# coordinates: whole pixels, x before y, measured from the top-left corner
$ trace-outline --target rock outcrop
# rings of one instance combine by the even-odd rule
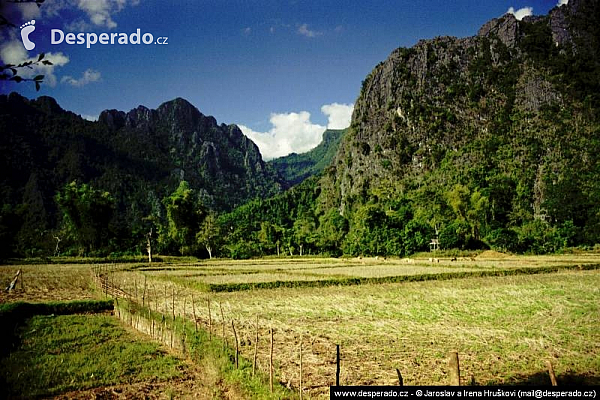
[[[571,0],[568,5],[553,8],[547,16],[528,17],[519,22],[512,14],[485,23],[476,36],[465,38],[443,37],[421,41],[411,48],[398,48],[367,76],[355,105],[351,127],[342,144],[334,162],[335,172],[324,181],[323,195],[343,213],[349,212],[355,203],[365,202],[383,187],[401,193],[430,184],[448,188],[458,182],[471,182],[473,171],[480,170],[475,187],[485,186],[486,171],[500,169],[508,171],[521,170],[512,180],[527,189],[528,199],[518,200],[531,205],[543,203],[544,192],[532,189],[536,179],[560,181],[569,162],[559,158],[567,152],[584,160],[596,158],[587,149],[567,150],[573,141],[565,136],[565,127],[577,122],[590,127],[593,114],[598,103],[599,78],[593,71],[599,71],[599,5],[597,0]],[[458,177],[455,171],[472,171]],[[539,170],[544,170],[544,177],[535,177]],[[581,168],[595,168],[593,162]]]

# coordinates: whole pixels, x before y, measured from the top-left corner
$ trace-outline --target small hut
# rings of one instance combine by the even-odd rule
[[[430,251],[435,252],[439,250],[439,239],[437,238],[433,238],[435,239],[432,239],[429,245],[430,247]]]

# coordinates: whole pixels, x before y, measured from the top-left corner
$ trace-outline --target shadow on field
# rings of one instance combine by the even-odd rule
[[[559,386],[595,386],[600,385],[600,374],[598,373],[580,374],[567,372],[569,373],[557,374],[557,382]],[[548,372],[540,372],[530,375],[516,376],[510,382],[506,382],[502,385],[511,386],[547,386],[551,385],[551,381]]]

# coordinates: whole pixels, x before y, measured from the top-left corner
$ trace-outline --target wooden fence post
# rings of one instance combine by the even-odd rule
[[[192,298],[192,301],[193,315],[195,326],[195,332],[199,331],[198,330],[198,326],[196,313],[195,304],[193,293],[191,294]]]
[[[252,376],[255,376],[255,374],[257,363],[257,353],[258,347],[259,335],[258,314],[256,317],[256,333],[255,344],[253,362]]]
[[[547,365],[551,381],[553,387],[558,385],[556,377],[551,361],[548,360],[546,363],[547,363]]]
[[[304,399],[303,398],[303,384],[302,380],[303,372],[303,336],[302,334],[300,338],[299,361],[300,362],[299,369],[300,367],[299,376],[299,392],[300,400]]]
[[[7,286],[5,290],[8,292],[10,292],[14,289],[16,290],[17,285],[22,274],[22,270],[20,269],[19,269],[16,274],[15,276],[9,285],[10,286]]]
[[[449,370],[450,386],[460,386],[460,375],[459,358],[457,352],[451,352],[449,356]]]
[[[340,386],[340,345],[338,344],[336,344],[336,386]]]
[[[168,311],[168,300],[167,287],[165,284],[164,289],[164,300],[165,298],[164,313],[162,314],[166,315]]]
[[[210,302],[210,298],[208,298],[207,301],[208,312],[209,322],[209,341],[212,341],[212,316]]]
[[[231,323],[234,335],[235,341],[235,366],[237,370],[239,367],[239,344],[237,334],[234,323],[234,320],[232,320]]]
[[[273,390],[273,359],[274,339],[273,329],[271,326],[270,331],[270,352],[269,373],[269,377],[270,391],[272,394]]]
[[[172,318],[174,322],[175,320],[175,294],[174,287],[172,287]]]
[[[145,306],[146,288],[147,284],[147,278],[148,277],[144,276],[144,286],[142,298],[142,304],[144,308]]]
[[[154,319],[152,315],[152,307],[151,302],[149,299],[148,312],[148,317],[151,324],[149,327],[150,329],[150,333],[153,340],[154,340]]]
[[[113,290],[113,296],[114,298],[115,278],[114,267],[113,270],[111,274],[112,279],[111,290],[112,292]]]
[[[225,333],[225,321],[223,312],[222,305],[220,302],[219,305],[222,321],[222,335],[226,346],[228,346],[228,342]]]
[[[399,369],[397,367],[396,370],[399,382],[399,386],[403,386],[403,378]]]

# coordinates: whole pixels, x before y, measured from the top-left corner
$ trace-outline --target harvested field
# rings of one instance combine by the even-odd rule
[[[351,385],[393,385],[397,384],[396,367],[402,372],[406,385],[434,385],[448,383],[447,356],[452,351],[459,352],[463,382],[483,385],[548,384],[546,362],[551,360],[560,383],[600,384],[600,332],[600,270],[593,268],[600,263],[600,256],[591,254],[538,257],[483,254],[473,259],[440,258],[437,263],[425,259],[403,260],[353,259],[278,259],[237,261],[221,260],[182,264],[118,265],[100,267],[106,282],[113,283],[154,312],[185,317],[234,347],[233,320],[242,356],[252,361],[256,345],[258,368],[263,371],[268,370],[270,327],[274,330],[274,359],[277,380],[295,390],[299,389],[299,346],[303,345],[303,392],[314,398],[327,398],[329,387],[335,380],[335,346],[341,345],[341,383]],[[54,266],[25,266],[25,290],[18,289],[10,298],[102,296],[100,289],[90,290],[92,266]],[[321,280],[331,283],[322,287],[274,287],[267,289],[253,289],[248,283],[317,282]],[[232,292],[209,292],[206,285],[220,282],[235,285]],[[412,279],[427,276],[434,280],[391,283],[384,281],[390,278]],[[17,267],[1,267],[3,282],[9,281]],[[446,279],[444,273],[465,272],[459,279]],[[354,277],[361,278],[349,286],[335,284]],[[499,272],[498,276],[469,276],[480,272]],[[47,282],[60,289],[55,295]]]
[[[227,293],[208,293],[188,282],[209,279],[221,282],[250,282],[282,275],[288,278],[322,277],[329,279],[346,276],[386,277],[390,274],[423,274],[426,270],[434,274],[448,270],[530,270],[598,263],[599,256],[586,256],[518,257],[489,258],[457,264],[448,259],[432,265],[428,260],[415,260],[413,265],[401,260],[368,260],[364,263],[337,261],[315,266],[317,259],[307,259],[305,263],[267,260],[263,272],[256,273],[264,261],[234,262],[226,269],[224,261],[199,263],[204,275],[194,275],[190,266],[185,266],[188,275],[169,276],[169,271],[157,277],[142,270],[115,272],[115,280],[140,297],[146,279],[146,304],[166,314],[173,312],[194,321],[194,313],[202,326],[220,336],[225,335],[230,346],[235,342],[230,321],[235,321],[242,354],[249,358],[253,357],[257,316],[259,329],[258,363],[264,369],[268,359],[269,327],[275,330],[275,358],[281,383],[297,388],[299,381],[299,346],[302,339],[304,350],[304,391],[316,397],[327,396],[328,388],[335,380],[335,344],[341,344],[343,384],[362,385],[392,385],[397,383],[395,368],[401,369],[406,384],[447,384],[446,358],[450,351],[459,351],[465,383],[472,375],[476,384],[547,384],[546,360],[551,360],[561,382],[600,383],[600,334],[596,332],[600,317],[600,271],[563,270],[535,275],[476,277],[438,281],[368,284],[345,286],[278,288],[235,291]],[[219,273],[212,276],[206,274],[213,266]]]
[[[0,280],[2,287],[0,294],[0,303],[19,301],[58,301],[92,299],[97,297],[92,280],[91,264],[48,264],[46,265],[22,265],[14,266],[6,265],[0,266]],[[22,274],[15,290],[9,293],[4,290],[7,285],[20,269]]]

